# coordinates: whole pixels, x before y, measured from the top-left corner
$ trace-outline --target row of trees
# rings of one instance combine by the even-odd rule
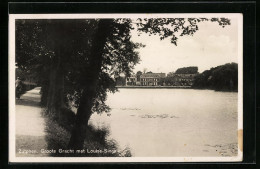
[[[212,68],[209,70],[207,70],[195,77],[195,79],[192,87],[194,88],[203,89],[211,89],[219,91],[237,91],[238,89],[238,64],[236,63],[230,63],[223,65]]]
[[[115,77],[122,73],[129,75],[135,64],[139,63],[139,56],[137,50],[144,45],[132,42],[130,32],[133,28],[133,19],[121,18],[119,19],[58,19],[32,20],[30,19],[16,20],[16,66],[23,71],[33,74],[37,77],[38,85],[41,86],[41,92],[42,96],[41,101],[42,105],[46,107],[48,113],[60,117],[64,109],[68,107],[68,102],[73,101],[77,109],[76,118],[74,122],[74,126],[71,132],[71,136],[68,147],[72,149],[82,149],[86,135],[86,128],[90,117],[93,112],[106,112],[110,109],[105,103],[107,92],[116,92],[115,81]],[[216,22],[221,26],[229,25],[231,20],[224,18],[214,18],[210,19],[204,18],[157,18],[143,19],[139,18],[134,22],[137,26],[139,33],[145,33],[158,35],[162,39],[170,37],[173,44],[177,45],[177,36],[192,35],[198,30],[197,22],[208,21]]]
[[[194,66],[190,66],[192,67],[186,67],[177,69],[175,73],[178,74],[194,74],[198,73],[198,67]]]

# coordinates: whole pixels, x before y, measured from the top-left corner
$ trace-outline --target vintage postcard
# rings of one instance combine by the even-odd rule
[[[159,14],[137,14],[9,14],[9,162],[193,162],[227,162],[242,161],[243,157],[243,25],[243,15],[238,13],[178,14],[167,13]]]

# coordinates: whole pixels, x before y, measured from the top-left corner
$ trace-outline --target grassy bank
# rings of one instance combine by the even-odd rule
[[[43,116],[45,117],[46,125],[46,129],[47,137],[46,135],[47,147],[48,151],[51,151],[50,156],[59,157],[129,157],[132,155],[128,147],[122,150],[119,149],[117,144],[115,140],[107,140],[107,136],[109,135],[109,130],[106,128],[97,129],[92,126],[88,126],[87,131],[86,138],[84,143],[84,147],[81,151],[73,152],[67,149],[67,146],[71,136],[70,132],[73,126],[65,120],[57,120],[56,116],[51,115],[47,115],[46,112],[43,112]]]

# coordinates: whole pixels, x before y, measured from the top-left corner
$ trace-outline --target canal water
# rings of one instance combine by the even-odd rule
[[[90,124],[98,128],[108,128],[110,133],[107,139],[114,139],[118,144],[121,149],[129,148],[133,157],[186,157],[209,156],[237,156],[237,104],[238,98],[237,93],[231,92],[216,92],[212,90],[176,89],[120,89],[117,93],[109,95],[106,103],[113,109],[108,114],[104,113],[100,115],[94,113],[90,120]]]

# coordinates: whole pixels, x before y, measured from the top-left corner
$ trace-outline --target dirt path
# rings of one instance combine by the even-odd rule
[[[46,135],[45,130],[45,123],[44,119],[41,115],[42,110],[40,106],[40,87],[37,87],[27,92],[23,95],[22,95],[20,99],[16,99],[16,104],[15,108],[16,114],[15,113],[16,119],[16,156],[31,157],[31,156],[35,157],[40,156],[48,156],[45,154],[41,154],[41,149],[45,149],[47,148],[47,144],[45,138]]]

